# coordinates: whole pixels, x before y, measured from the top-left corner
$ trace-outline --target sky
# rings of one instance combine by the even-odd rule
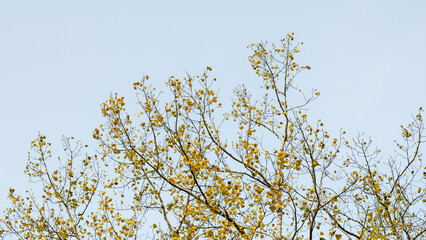
[[[188,73],[198,75],[208,66],[213,68],[212,76],[216,77],[223,103],[231,104],[232,89],[243,83],[255,91],[260,82],[252,70],[248,60],[249,53],[248,44],[262,41],[277,42],[289,32],[294,32],[296,41],[304,41],[298,60],[302,65],[310,65],[312,69],[299,75],[300,85],[307,90],[317,88],[322,94],[310,107],[312,118],[321,118],[329,130],[336,132],[343,127],[351,137],[362,131],[371,136],[377,145],[392,154],[393,141],[399,137],[399,125],[408,123],[421,105],[426,108],[426,74],[424,70],[426,63],[426,1],[316,1],[263,0],[204,1],[80,0],[67,1],[47,0],[0,1],[0,153],[0,206],[8,206],[6,198],[10,186],[22,193],[29,186],[24,170],[31,141],[41,132],[59,149],[62,135],[72,136],[94,146],[95,142],[91,138],[92,132],[103,120],[100,113],[100,104],[114,92],[126,97],[129,106],[136,102],[132,83],[140,80],[143,75],[149,75],[153,84],[160,86],[169,76],[184,77]]]

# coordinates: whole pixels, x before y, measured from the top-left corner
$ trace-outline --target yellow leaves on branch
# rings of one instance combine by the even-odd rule
[[[372,141],[358,138],[348,142],[343,131],[332,137],[321,121],[311,123],[306,106],[321,94],[316,89],[305,95],[296,83],[300,72],[311,68],[296,62],[300,49],[292,33],[285,36],[277,45],[265,43],[248,45],[253,54],[248,58],[262,86],[251,92],[244,86],[235,89],[232,103],[222,102],[213,84],[217,80],[210,77],[211,67],[206,67],[200,76],[170,77],[161,92],[148,84],[148,75],[133,84],[140,109],[134,114],[126,113],[124,97],[114,94],[102,104],[101,111],[106,121],[93,131],[93,136],[100,144],[93,155],[85,155],[79,142],[74,146],[72,137],[63,139],[65,155],[52,162],[53,154],[45,136],[40,136],[30,144],[32,151],[25,172],[35,183],[41,183],[39,192],[29,191],[26,197],[19,196],[13,188],[9,190],[10,207],[0,221],[0,236],[9,234],[24,239],[138,239],[142,238],[163,239],[324,239],[328,232],[329,239],[398,239],[405,234],[424,239],[426,223],[418,209],[424,209],[426,194],[420,147],[422,140],[423,121],[419,112],[413,123],[401,128],[404,143],[398,144],[398,155],[386,162],[379,159],[380,150],[371,146]],[[145,225],[152,227],[147,233]]]

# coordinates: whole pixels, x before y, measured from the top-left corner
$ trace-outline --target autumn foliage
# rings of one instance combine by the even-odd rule
[[[23,197],[10,188],[11,206],[6,209],[0,223],[2,235],[28,239],[269,239],[426,239],[426,175],[420,147],[424,141],[422,116],[420,110],[408,126],[401,126],[402,136],[393,155],[385,156],[369,139],[362,136],[347,138],[343,129],[335,136],[326,131],[321,121],[309,122],[307,105],[320,95],[316,90],[306,93],[297,87],[297,74],[311,67],[297,64],[295,58],[301,44],[293,43],[293,34],[289,34],[276,45],[264,43],[250,45],[253,54],[248,58],[261,83],[261,89],[251,94],[244,85],[235,89],[233,103],[221,102],[208,66],[200,76],[188,76],[182,79],[170,77],[161,92],[150,86],[148,75],[133,85],[138,97],[138,112],[126,112],[124,98],[114,94],[101,106],[105,122],[92,133],[99,143],[97,154],[85,154],[83,143],[64,137],[63,145],[65,156],[54,158],[45,136],[39,136],[31,145],[32,151],[25,171],[39,191],[29,189]]]

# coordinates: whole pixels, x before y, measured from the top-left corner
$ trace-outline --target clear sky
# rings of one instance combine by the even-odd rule
[[[361,1],[324,1],[250,0],[204,1],[80,0],[66,1],[50,0],[2,0],[0,4],[0,184],[0,207],[6,206],[5,198],[10,185],[22,193],[28,182],[23,173],[31,140],[40,132],[55,144],[60,144],[61,135],[73,136],[92,145],[91,131],[101,123],[100,104],[115,92],[128,97],[130,106],[135,102],[132,84],[148,73],[154,83],[163,83],[171,74],[182,78],[186,73],[199,74],[207,65],[212,67],[225,104],[230,102],[232,88],[243,83],[254,88],[259,82],[246,59],[250,53],[246,45],[262,41],[277,41],[289,32],[294,32],[296,40],[305,42],[298,62],[310,65],[313,69],[298,76],[305,89],[318,88],[322,95],[311,107],[312,115],[323,120],[329,130],[336,131],[344,127],[351,136],[362,130],[391,152],[392,141],[398,137],[400,125],[407,123],[420,106],[426,107],[426,1]]]

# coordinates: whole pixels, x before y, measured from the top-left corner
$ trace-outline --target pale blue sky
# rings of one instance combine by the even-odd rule
[[[231,89],[241,83],[254,87],[259,83],[246,58],[250,53],[246,46],[260,41],[277,41],[289,32],[294,32],[297,40],[305,42],[299,61],[313,68],[298,77],[304,87],[320,89],[322,95],[311,107],[313,117],[323,119],[330,130],[347,129],[352,136],[359,130],[371,134],[378,143],[390,149],[393,140],[398,137],[399,125],[407,123],[420,106],[426,107],[426,58],[426,1],[294,1],[248,1],[189,1],[75,0],[71,1],[45,0],[0,0],[0,130],[1,134],[0,143],[0,206],[5,206],[8,187],[12,186],[22,193],[28,181],[23,174],[30,142],[40,132],[59,145],[62,134],[75,137],[91,143],[92,130],[102,122],[99,105],[113,92],[128,97],[132,106],[134,100],[133,83],[147,73],[154,82],[162,83],[171,75],[182,77],[186,72],[199,74],[205,66],[211,66],[219,84],[224,102],[229,102]]]

